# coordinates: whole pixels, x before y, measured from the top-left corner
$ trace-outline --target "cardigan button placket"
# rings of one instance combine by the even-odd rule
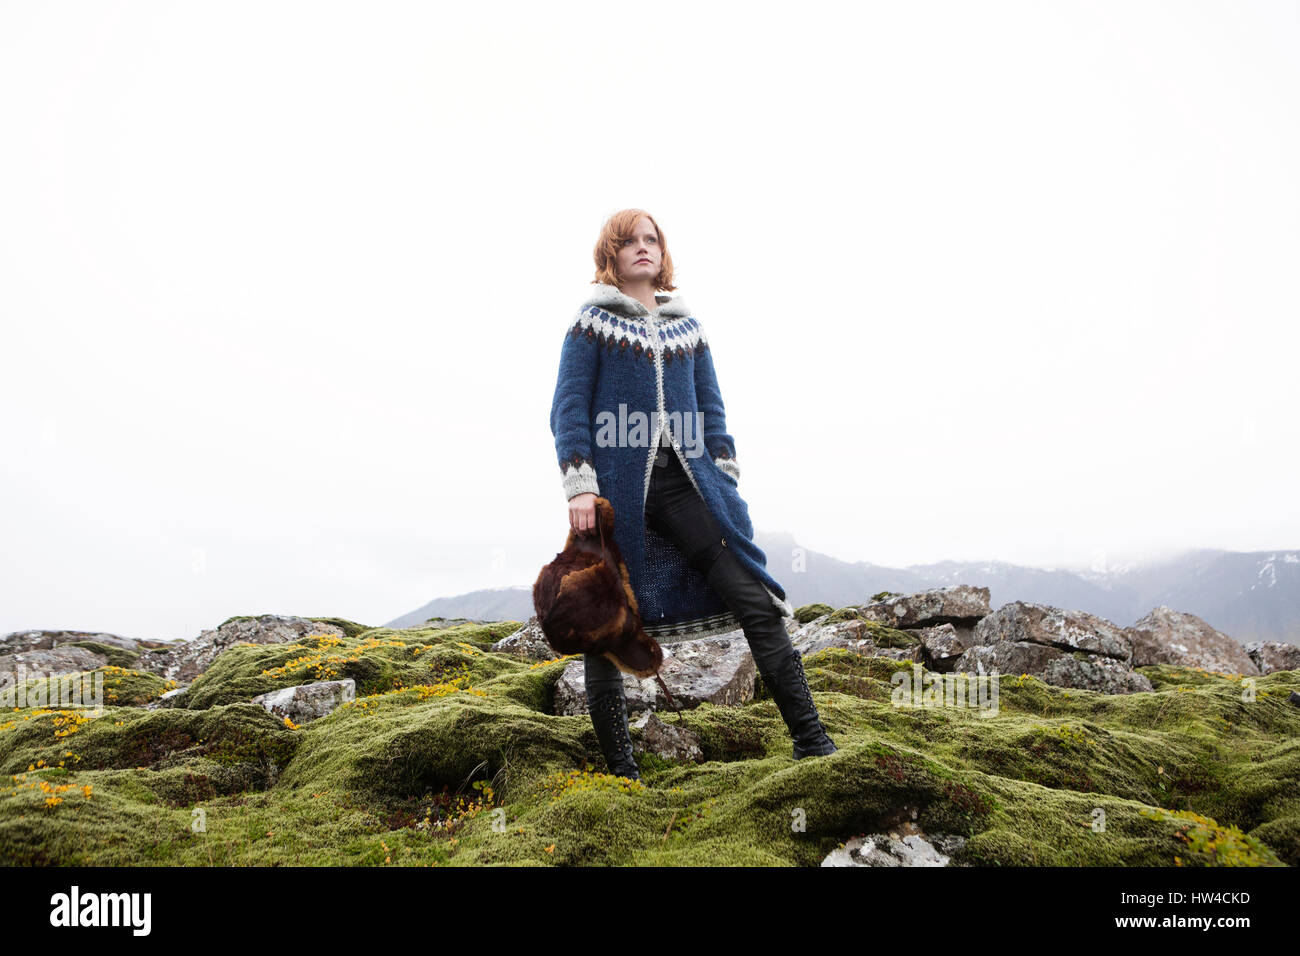
[[[659,418],[663,428],[667,430],[671,446],[678,456],[684,470],[698,494],[703,498],[703,493],[676,439],[666,424],[667,419],[663,385],[662,346],[654,350],[654,356],[656,364],[657,394]],[[656,435],[656,444],[660,436]],[[662,340],[663,333],[659,332]]]

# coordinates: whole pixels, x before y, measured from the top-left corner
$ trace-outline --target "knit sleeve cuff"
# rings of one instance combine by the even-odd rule
[[[567,465],[563,471],[563,486],[566,500],[571,499],[577,495],[585,493],[601,494],[595,472],[590,463],[584,462],[577,466]]]
[[[718,468],[730,476],[738,482],[740,475],[740,469],[734,458],[721,457],[713,459]]]

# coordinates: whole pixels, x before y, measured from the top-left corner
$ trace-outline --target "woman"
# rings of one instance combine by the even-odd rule
[[[794,615],[783,588],[767,572],[765,555],[752,541],[753,527],[737,486],[740,473],[706,335],[680,296],[656,295],[656,289],[674,291],[672,262],[661,229],[644,210],[626,209],[608,218],[596,245],[594,290],[567,329],[550,417],[572,530],[588,535],[595,525],[594,500],[600,494],[612,502],[616,542],[626,563],[647,635],[663,643],[743,629],[759,671],[791,733],[795,760],[837,750],[821,723],[801,663],[782,620]],[[584,677],[592,721],[611,773],[640,779],[629,736],[622,672],[605,654],[585,654]]]

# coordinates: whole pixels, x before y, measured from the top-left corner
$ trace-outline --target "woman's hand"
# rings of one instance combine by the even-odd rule
[[[569,508],[569,517],[571,529],[579,535],[586,536],[591,533],[595,525],[595,501],[597,496],[593,493],[581,493],[568,500]]]

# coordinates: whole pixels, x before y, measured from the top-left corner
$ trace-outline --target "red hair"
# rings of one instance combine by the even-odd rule
[[[603,226],[593,252],[596,269],[596,277],[592,283],[603,283],[622,288],[617,269],[617,254],[623,240],[635,237],[635,226],[643,216],[649,218],[657,232],[661,253],[661,268],[655,280],[655,288],[667,291],[674,291],[672,261],[662,229],[650,214],[640,209],[631,208],[619,211],[610,216]]]

